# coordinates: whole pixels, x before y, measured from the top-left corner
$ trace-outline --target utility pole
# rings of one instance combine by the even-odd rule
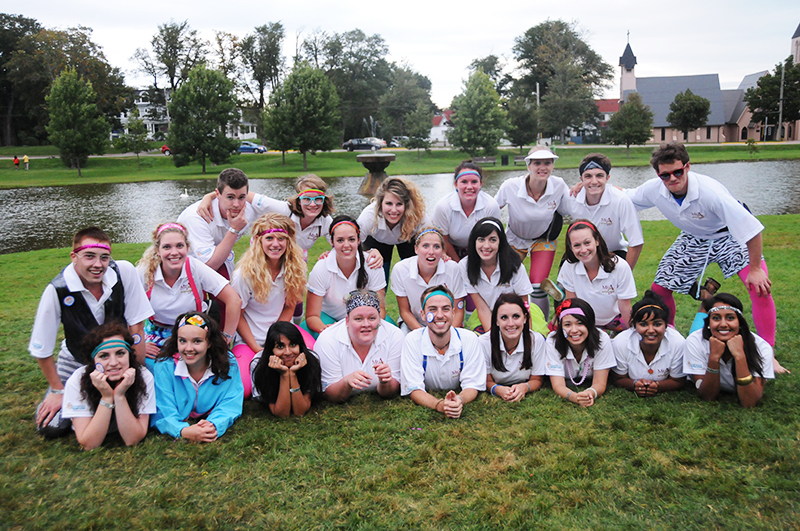
[[[784,82],[786,65],[785,62],[782,66],[780,90],[779,101],[779,107],[778,130],[778,141],[783,141],[783,132],[782,128],[783,124],[782,119],[784,94]]]

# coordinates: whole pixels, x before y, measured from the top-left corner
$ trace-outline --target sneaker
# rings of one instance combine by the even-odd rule
[[[546,278],[540,283],[540,288],[557,302],[561,302],[565,298],[565,294],[562,290],[558,285],[548,278]]]

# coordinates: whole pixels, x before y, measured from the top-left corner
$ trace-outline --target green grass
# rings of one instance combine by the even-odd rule
[[[372,396],[358,397],[343,405],[320,405],[302,419],[276,420],[255,404],[246,403],[243,417],[216,443],[202,446],[152,433],[138,447],[126,448],[113,436],[99,451],[82,452],[73,437],[48,442],[36,436],[31,414],[45,387],[44,378],[26,349],[35,310],[44,284],[66,264],[67,249],[0,255],[0,454],[0,527],[7,529],[346,529],[798,529],[800,466],[798,359],[800,330],[799,289],[796,277],[800,216],[761,217],[766,226],[764,252],[769,263],[778,311],[778,357],[795,375],[783,375],[767,386],[761,406],[744,411],[732,396],[710,404],[701,401],[692,389],[644,400],[615,388],[589,409],[577,408],[545,389],[514,405],[484,395],[465,408],[464,418],[451,422],[404,399],[384,401]],[[644,222],[646,247],[634,274],[640,291],[650,285],[658,260],[678,232],[669,222]],[[678,328],[685,332],[696,309],[696,302],[678,297]],[[114,245],[114,257],[136,261],[145,244]],[[723,289],[737,294],[749,306],[739,280],[723,281]],[[325,246],[322,241],[311,251],[311,263]],[[389,295],[390,313],[397,313],[395,299]],[[721,281],[718,268],[708,273]]]
[[[138,169],[135,157],[114,157],[92,158],[82,171],[83,177],[78,178],[77,171],[64,166],[56,155],[48,152],[53,158],[31,160],[31,170],[15,171],[10,160],[0,160],[0,189],[36,186],[176,180],[191,180],[213,178],[224,168],[234,166],[246,172],[250,178],[293,178],[306,173],[315,173],[322,177],[360,176],[367,172],[355,158],[358,153],[330,152],[308,155],[308,171],[303,170],[301,154],[287,153],[285,166],[279,153],[234,155],[228,165],[208,166],[206,175],[202,174],[200,166],[196,164],[181,168],[175,168],[170,157],[158,155],[141,157],[142,170]],[[688,146],[693,162],[795,159],[800,158],[800,144],[763,145],[758,153],[751,156],[743,144],[728,144],[716,146]],[[469,156],[456,150],[434,150],[429,153],[422,153],[418,163],[416,151],[395,150],[396,159],[389,167],[389,173],[394,175],[444,173],[452,172],[458,164]],[[559,157],[555,169],[577,168],[581,160],[587,153],[600,150],[608,155],[616,166],[647,166],[653,146],[631,148],[631,158],[625,157],[625,148],[607,146],[588,148],[555,146]],[[519,149],[499,151],[498,156],[509,154],[510,166],[487,166],[486,171],[513,170],[524,171],[524,165],[513,166],[513,156],[519,154]],[[10,148],[0,148],[0,157],[4,152]]]

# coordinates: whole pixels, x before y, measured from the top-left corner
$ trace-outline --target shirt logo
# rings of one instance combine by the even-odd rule
[[[701,212],[692,212],[690,215],[692,219],[699,220],[701,220],[705,218],[704,214]]]
[[[704,366],[703,364],[695,363],[690,363],[689,366],[693,369],[695,369],[700,370],[704,368]]]
[[[600,225],[609,226],[613,225],[613,222],[611,218],[602,218],[602,216],[598,224]]]
[[[558,205],[557,205],[556,201],[553,200],[546,203],[546,208],[549,210],[554,210],[556,209]]]
[[[548,369],[557,370],[563,370],[563,365],[559,363],[554,363],[549,362],[547,363],[547,367]]]
[[[73,296],[69,295],[63,299],[63,301],[64,305],[68,307],[72,306],[74,304],[75,300]]]
[[[601,290],[601,294],[611,295],[615,293],[615,289],[613,285],[602,285]]]

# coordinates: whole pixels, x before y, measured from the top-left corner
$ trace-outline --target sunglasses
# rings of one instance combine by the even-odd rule
[[[669,180],[672,176],[679,177],[683,176],[685,172],[685,169],[688,164],[688,162],[683,165],[683,167],[675,170],[671,172],[667,171],[668,172],[658,173],[659,178],[663,181]]]
[[[300,197],[301,204],[308,205],[312,203],[319,205],[323,204],[326,196],[321,195],[312,197],[304,196]]]

